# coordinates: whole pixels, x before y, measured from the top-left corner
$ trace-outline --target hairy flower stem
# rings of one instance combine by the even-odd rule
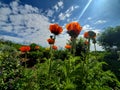
[[[54,44],[50,44],[50,52],[49,65],[49,69],[48,74],[48,78],[51,78],[51,67],[53,54],[53,50],[52,46],[54,46]],[[54,41],[56,39],[56,35],[54,35]]]
[[[89,42],[88,47],[88,54],[90,51],[90,38],[88,38],[88,44]]]
[[[97,54],[96,47],[95,43],[94,44],[95,54],[96,60],[97,58]]]
[[[89,42],[88,46],[87,55],[88,53],[88,57],[89,59],[90,49],[90,38],[88,38],[88,44]]]
[[[25,52],[25,69],[27,66],[26,62],[27,60],[27,52]]]
[[[51,76],[51,65],[52,53],[52,45],[50,45],[50,56],[49,61],[49,65],[48,78],[52,77]]]
[[[73,56],[75,56],[76,48],[76,38],[73,37],[72,40],[72,50]]]

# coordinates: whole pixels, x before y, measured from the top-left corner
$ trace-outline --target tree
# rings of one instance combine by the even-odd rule
[[[102,45],[105,50],[110,50],[114,48],[115,46],[117,50],[120,50],[120,26],[115,26],[117,27],[109,27],[104,30],[98,38],[99,43]]]

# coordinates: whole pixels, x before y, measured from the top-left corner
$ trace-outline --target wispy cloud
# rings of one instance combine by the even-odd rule
[[[48,10],[47,11],[47,15],[48,17],[52,17],[54,13],[54,11],[50,9]]]
[[[93,29],[89,24],[87,24],[83,26],[83,29],[85,32]]]
[[[98,35],[101,31],[101,30],[93,27],[88,24],[87,24],[83,26],[83,32],[92,31],[93,31]]]
[[[90,17],[86,18],[89,20],[92,20],[92,18]]]
[[[94,23],[96,24],[103,24],[107,22],[106,20],[99,20]]]
[[[63,1],[59,1],[58,4],[59,7],[62,7],[63,5]]]
[[[64,5],[63,1],[58,1],[57,4],[54,5],[53,8],[55,11],[59,11],[60,8],[61,10],[64,6]]]
[[[69,16],[72,14],[68,13],[63,14],[65,13],[60,13],[58,17],[59,17],[60,20],[64,20],[69,17],[71,17]]]
[[[65,20],[65,19],[70,17],[71,16],[73,11],[79,7],[80,6],[75,5],[77,6],[72,6],[65,11],[66,12],[61,12],[58,17],[60,20]]]

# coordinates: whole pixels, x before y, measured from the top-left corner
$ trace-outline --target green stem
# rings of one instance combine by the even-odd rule
[[[90,51],[90,38],[88,38],[88,44],[89,42],[88,47],[88,54]]]
[[[48,78],[52,79],[51,78],[51,72],[52,60],[53,54],[53,50],[52,46],[54,46],[54,44],[50,44],[50,54],[49,65]],[[54,41],[56,39],[56,35],[54,35]]]
[[[94,42],[94,47],[96,53],[96,46]]]
[[[73,40],[72,43],[72,48],[73,56],[75,56],[76,48],[76,38],[73,37],[72,40]]]
[[[88,44],[89,42],[88,47],[87,53],[88,57],[89,60],[90,48],[90,38],[88,38]]]
[[[52,45],[50,45],[50,56],[49,61],[49,65],[48,78],[52,77],[51,76],[51,64],[52,52]]]
[[[26,62],[27,60],[27,52],[25,52],[25,69],[27,66]]]
[[[95,43],[94,44],[95,54],[96,60],[97,58],[97,54],[96,47]]]
[[[48,78],[52,77],[51,76],[51,57],[49,60],[49,67]]]

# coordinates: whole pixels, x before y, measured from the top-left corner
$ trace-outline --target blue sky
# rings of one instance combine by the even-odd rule
[[[83,28],[82,32],[80,33],[79,37],[82,37],[84,32],[90,30],[92,30],[98,33],[102,32],[104,29],[110,26],[114,27],[120,25],[120,0],[0,0],[0,38],[4,38],[5,39],[10,40],[21,43],[36,43],[43,46],[49,46],[46,40],[51,34],[48,29],[50,24],[53,23],[57,23],[63,27],[63,33],[57,37],[56,45],[63,48],[69,38],[68,34],[66,32],[65,25],[70,22],[73,21],[78,21]],[[101,47],[97,48],[100,49],[100,48]]]

